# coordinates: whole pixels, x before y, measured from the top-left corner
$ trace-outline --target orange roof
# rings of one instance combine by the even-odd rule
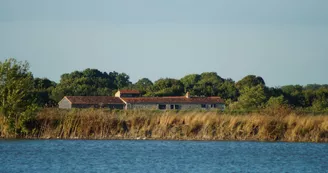
[[[172,104],[170,103],[183,104],[211,104],[224,103],[224,101],[219,97],[195,97],[187,98],[183,96],[179,97],[179,96],[175,97],[136,97],[122,98],[125,102],[134,104],[139,103],[157,103],[155,104],[163,103]]]
[[[108,96],[64,96],[73,104],[101,104],[99,103],[108,104],[124,104],[124,103],[120,98]]]
[[[139,94],[141,93],[137,90],[119,90],[121,94]]]

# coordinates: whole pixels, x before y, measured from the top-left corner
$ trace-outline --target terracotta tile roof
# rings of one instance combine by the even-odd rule
[[[124,104],[124,103],[120,98],[108,96],[64,96],[73,104],[101,104],[99,103],[108,104]]]
[[[187,98],[183,96],[179,97],[179,96],[177,97],[136,97],[122,98],[125,102],[130,103],[157,103],[157,104],[161,103],[172,104],[170,103],[183,104],[209,104],[224,103],[224,101],[219,97],[195,97]]]
[[[141,93],[137,90],[119,90],[121,94],[139,94]]]

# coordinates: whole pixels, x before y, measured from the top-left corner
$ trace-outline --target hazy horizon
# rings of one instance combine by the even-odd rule
[[[320,0],[308,1],[304,0],[276,1],[264,2],[260,0],[238,1],[209,0],[205,1],[186,0],[174,1],[129,0],[113,1],[97,0],[93,1],[81,0],[59,0],[55,1],[45,0],[15,1],[5,0],[0,2],[0,61],[12,57],[21,60],[27,60],[31,66],[31,70],[35,77],[45,77],[58,82],[61,74],[89,68],[93,68],[108,72],[114,71],[127,73],[133,83],[144,77],[154,81],[160,78],[180,78],[188,74],[207,72],[215,72],[223,78],[231,78],[236,81],[250,74],[262,76],[268,86],[281,86],[291,84],[328,84],[326,63],[328,65],[328,1]]]

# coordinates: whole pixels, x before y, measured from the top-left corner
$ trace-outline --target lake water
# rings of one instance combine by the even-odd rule
[[[133,172],[142,173],[153,172],[157,173],[174,172],[198,173],[215,172],[321,172],[328,172],[328,144],[320,143],[293,143],[245,142],[177,141],[152,141],[96,140],[0,140],[0,173],[23,172],[121,172]]]

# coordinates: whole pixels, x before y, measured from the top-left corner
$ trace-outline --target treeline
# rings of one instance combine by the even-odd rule
[[[162,78],[154,82],[146,78],[142,78],[135,83],[131,82],[129,77],[126,73],[110,72],[102,72],[96,69],[87,69],[61,75],[61,81],[57,83],[46,78],[34,78],[32,73],[29,70],[29,63],[17,61],[16,59],[11,58],[0,62],[0,115],[3,119],[0,129],[5,130],[7,134],[21,134],[29,132],[33,129],[36,113],[39,108],[50,107],[57,107],[57,103],[66,95],[77,96],[95,96],[99,95],[104,96],[113,96],[118,89],[135,89],[140,91],[145,96],[181,96],[188,92],[194,96],[219,96],[225,100],[227,113],[235,111],[245,113],[254,111],[265,110],[276,115],[277,110],[293,110],[300,110],[304,112],[328,113],[328,85],[321,85],[313,84],[304,86],[296,85],[291,85],[279,87],[267,87],[262,77],[253,75],[249,75],[236,82],[231,79],[224,79],[214,72],[205,72],[201,74],[189,74],[180,79]]]
[[[134,83],[131,82],[129,77],[126,73],[110,72],[102,72],[96,69],[86,69],[82,71],[75,71],[71,73],[63,74],[59,83],[56,83],[45,78],[33,78],[34,84],[33,90],[36,103],[40,106],[57,106],[57,104],[65,95],[78,96],[112,96],[119,89],[134,89],[138,90],[145,96],[181,96],[188,92],[194,96],[219,96],[224,99],[228,110],[250,111],[267,107],[272,107],[287,106],[291,108],[301,109],[307,111],[318,112],[327,111],[328,103],[328,85],[309,84],[305,86],[297,85],[290,85],[279,87],[270,87],[266,86],[263,77],[252,75],[245,76],[242,80],[236,82],[230,78],[226,79],[221,77],[215,72],[206,72],[199,74],[189,74],[180,79],[166,78],[161,78],[154,82],[147,78],[143,78]]]
[[[231,110],[252,110],[266,107],[283,105],[295,108],[301,108],[310,111],[326,111],[328,106],[328,85],[309,84],[305,86],[297,85],[290,85],[279,87],[267,87],[263,78],[259,76],[249,75],[236,82],[230,78],[226,79],[221,77],[215,72],[206,72],[199,74],[189,74],[180,79],[166,78],[161,78],[154,82],[147,78],[143,78],[134,83],[131,82],[129,77],[126,73],[110,72],[102,72],[96,69],[89,69],[62,74],[59,84],[46,78],[33,78],[32,74],[28,69],[28,62],[19,62],[14,59],[8,59],[1,63],[1,80],[0,86],[9,85],[9,78],[10,73],[16,73],[12,70],[19,70],[20,75],[24,75],[28,76],[28,86],[24,87],[29,90],[27,98],[40,107],[56,107],[58,102],[66,95],[75,96],[112,96],[119,89],[135,89],[140,91],[143,96],[181,96],[188,92],[194,96],[219,96],[225,100],[227,108]],[[3,90],[1,97],[6,94]]]

